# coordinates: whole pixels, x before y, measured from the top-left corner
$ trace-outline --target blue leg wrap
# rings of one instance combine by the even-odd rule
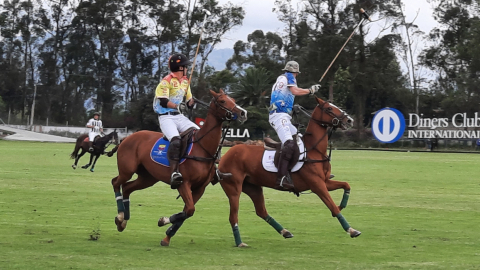
[[[125,220],[129,220],[130,218],[130,200],[128,199],[124,199],[123,201],[124,209],[125,207],[124,218]]]
[[[349,198],[350,194],[350,190],[345,190],[343,195],[342,200],[340,204],[341,209],[346,208]]]
[[[284,229],[282,225],[281,225],[277,222],[276,221],[274,218],[268,215],[264,220],[270,225],[279,233]]]
[[[337,216],[337,218],[345,231],[348,232],[348,230],[350,227],[349,223],[346,220],[340,212]]]
[[[234,235],[236,246],[239,246],[242,242],[240,235],[239,229],[237,223],[236,225],[232,227],[232,230]]]
[[[125,208],[123,202],[123,197],[121,193],[122,192],[115,192],[116,201],[117,203],[117,207],[118,213],[123,212],[125,212]]]
[[[173,237],[182,225],[183,225],[184,221],[180,221],[178,222],[177,222],[173,224],[167,229],[166,234],[167,236],[172,237]]]

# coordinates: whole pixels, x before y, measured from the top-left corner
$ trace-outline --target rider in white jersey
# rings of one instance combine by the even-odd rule
[[[90,128],[88,135],[89,137],[89,152],[93,152],[94,150],[93,145],[95,137],[102,134],[103,132],[103,126],[102,121],[98,118],[100,118],[100,114],[99,112],[95,112],[93,118],[89,120],[87,124],[86,125],[87,128]]]
[[[272,92],[269,110],[269,122],[276,132],[282,143],[282,150],[278,166],[277,181],[275,187],[276,189],[285,190],[292,190],[294,186],[289,183],[284,181],[287,176],[287,167],[296,147],[296,142],[294,142],[292,135],[297,133],[296,127],[292,125],[291,120],[292,119],[291,115],[295,96],[312,95],[317,92],[321,85],[313,85],[308,89],[299,88],[297,85],[296,78],[299,73],[299,64],[294,61],[289,61],[283,70],[285,73],[279,76],[272,88]]]

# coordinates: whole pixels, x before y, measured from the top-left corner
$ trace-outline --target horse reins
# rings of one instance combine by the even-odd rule
[[[222,139],[218,147],[217,146],[217,151],[213,155],[208,152],[199,141],[202,139],[220,124],[217,124],[200,137],[192,141],[192,143],[196,143],[207,153],[212,157],[202,157],[190,156],[188,155],[184,157],[187,158],[199,161],[203,161],[207,162],[213,160],[212,168],[215,163],[215,161],[218,157],[221,150],[223,146],[224,141],[229,128],[230,122],[234,116],[233,109],[234,108],[230,109],[222,105],[217,101],[218,97],[215,97],[213,100],[216,106],[217,106],[224,110],[227,113],[223,116],[221,118],[218,114],[212,113],[213,115],[221,120],[221,125],[224,121],[228,121],[228,125],[226,127],[222,127]],[[207,104],[200,100],[194,98],[195,101],[202,105],[209,107],[208,113],[209,111],[210,113],[212,109],[209,104]]]
[[[315,163],[330,161],[331,160],[332,144],[330,139],[333,133],[347,116],[344,112],[339,116],[332,112],[332,106],[324,108],[326,104],[329,104],[329,102],[325,101],[320,108],[322,112],[321,118],[323,118],[323,112],[333,117],[332,122],[327,122],[319,120],[313,118],[311,113],[307,112],[304,108],[300,106],[296,106],[296,109],[301,112],[308,116],[316,123],[321,126],[327,127],[331,126],[332,127],[329,132],[326,132],[313,146],[308,149],[305,148],[305,151],[300,154],[307,153],[315,148],[328,134],[328,139],[330,143],[330,148],[328,156],[321,160],[315,160],[307,158],[303,160],[304,162]],[[310,133],[305,133],[305,135],[313,135]],[[324,155],[323,153],[320,154]],[[321,105],[316,105],[319,106]]]

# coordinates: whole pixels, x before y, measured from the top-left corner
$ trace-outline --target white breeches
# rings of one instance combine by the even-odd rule
[[[192,122],[186,117],[182,114],[177,115],[163,115],[158,117],[160,125],[161,131],[165,136],[169,140],[176,136],[180,136],[180,133],[185,131],[190,128],[200,129],[196,124]]]
[[[88,137],[89,135],[89,139],[92,143],[94,141],[95,137],[99,135],[99,133],[97,132],[89,132]]]
[[[296,127],[291,124],[291,120],[292,118],[289,114],[285,113],[274,113],[269,115],[269,121],[270,125],[274,128],[278,136],[282,143],[282,144],[286,142],[288,140],[293,140],[292,134],[293,135],[297,133],[297,131]]]

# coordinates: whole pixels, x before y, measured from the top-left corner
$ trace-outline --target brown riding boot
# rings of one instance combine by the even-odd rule
[[[293,180],[292,182],[288,173],[288,166],[289,162],[293,155],[294,147],[296,146],[294,140],[288,140],[284,143],[280,157],[278,166],[277,179],[276,183],[274,188],[279,190],[288,191],[293,191],[294,189]]]
[[[170,185],[171,183],[171,189],[177,189],[183,182],[183,177],[181,173],[179,171],[179,163],[181,154],[180,153],[181,145],[181,141],[180,137],[173,137],[170,142],[170,145],[167,154],[168,159],[170,164],[171,172]]]

